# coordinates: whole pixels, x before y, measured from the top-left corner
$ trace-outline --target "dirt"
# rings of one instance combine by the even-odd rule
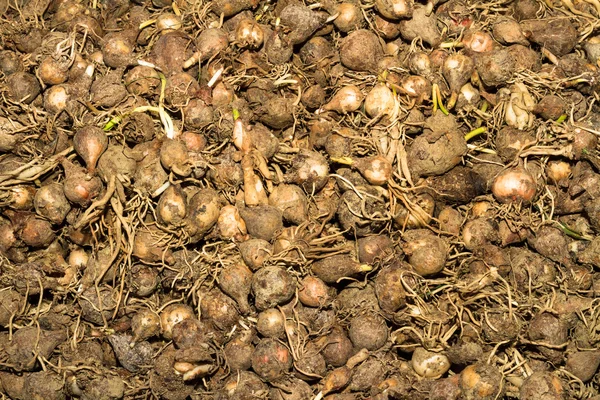
[[[600,248],[600,154],[598,150],[600,69],[599,2],[595,0],[444,0],[302,1],[232,0],[204,1],[138,0],[56,1],[0,0],[0,397],[8,399],[160,400],[251,399],[298,400],[462,400],[597,399],[600,393],[598,311]]]

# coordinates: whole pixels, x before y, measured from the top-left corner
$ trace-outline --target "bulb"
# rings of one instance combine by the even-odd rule
[[[79,270],[83,269],[87,264],[89,256],[82,248],[76,248],[70,252],[68,259],[68,264],[73,267]]]
[[[160,316],[160,323],[162,332],[162,336],[167,339],[171,339],[172,335],[173,327],[180,322],[184,320],[194,318],[193,310],[188,306],[181,304],[171,304],[165,308],[162,312]]]
[[[497,200],[503,203],[513,203],[520,202],[529,203],[534,197],[536,193],[536,181],[530,173],[521,167],[513,169],[508,169],[500,173],[495,179],[492,185],[492,192]]]
[[[170,13],[164,13],[159,16],[156,21],[156,26],[157,30],[162,31],[177,30],[181,28],[182,24],[180,17],[174,14]]]
[[[18,186],[11,189],[11,198],[10,207],[16,210],[27,210],[32,208],[34,204],[34,199],[36,191],[35,187],[27,186]]]
[[[480,96],[479,93],[471,84],[467,83],[461,87],[460,94],[464,98],[467,103],[473,103],[479,100]]]
[[[411,361],[413,368],[418,375],[427,378],[434,378],[439,377],[447,372],[450,367],[450,362],[446,356],[442,354],[429,351],[421,347],[414,349]]]
[[[403,79],[401,86],[402,92],[407,95],[411,97],[423,99],[427,98],[431,93],[431,83],[426,79],[421,76],[413,75],[407,77]]]
[[[522,130],[526,128],[531,127],[534,121],[534,117],[532,111],[535,107],[536,102],[529,92],[526,86],[520,82],[511,86],[509,100],[505,110],[505,120],[508,125]]]
[[[362,24],[363,18],[362,13],[360,9],[357,5],[350,3],[341,3],[336,6],[334,10],[338,15],[333,22],[335,26],[339,30],[343,32],[348,32],[358,27]]]
[[[62,62],[58,60],[51,56],[47,56],[40,64],[38,70],[38,74],[40,78],[45,84],[52,85],[63,83],[68,79],[68,62]]]
[[[384,84],[378,84],[368,94],[365,99],[365,110],[367,114],[372,117],[385,116],[393,116],[396,111],[396,100],[392,91]]]
[[[488,52],[492,50],[494,46],[494,42],[492,38],[488,33],[477,30],[473,30],[475,31],[470,31],[465,34],[462,41],[466,48],[474,52],[479,53]]]
[[[553,161],[548,163],[546,170],[547,175],[555,184],[563,180],[568,179],[571,174],[571,168],[570,164],[564,161]]]
[[[145,340],[151,337],[156,336],[160,333],[160,318],[156,313],[148,309],[142,309],[134,315],[131,321],[131,326],[135,342]]]
[[[102,154],[107,149],[108,143],[108,138],[105,132],[100,128],[93,126],[87,126],[77,131],[73,138],[73,142],[74,148],[77,153],[85,162],[89,172],[92,173],[95,169],[98,160]]]
[[[416,75],[422,75],[427,76],[432,73],[431,65],[431,61],[429,57],[426,53],[422,52],[417,52],[410,55],[409,61],[409,67],[412,73]]]
[[[234,239],[240,241],[244,239],[247,235],[247,231],[245,222],[241,217],[237,208],[232,205],[227,205],[221,208],[219,217],[217,222],[217,226],[221,237],[227,239]]]
[[[444,62],[442,69],[442,73],[453,92],[458,92],[462,86],[464,86],[469,80],[475,68],[473,60],[469,57],[462,54],[455,54],[447,57]]]
[[[57,85],[49,88],[45,91],[44,96],[44,107],[48,112],[52,113],[57,114],[67,108],[68,101],[70,100],[70,96],[65,85]]]
[[[236,41],[239,47],[259,48],[262,44],[264,40],[264,33],[261,27],[256,21],[252,19],[246,18],[239,22],[235,33],[236,37]]]
[[[336,111],[344,114],[346,113],[355,111],[359,109],[364,97],[358,87],[354,85],[349,85],[340,89],[329,102],[317,110],[317,114],[326,111]]]
[[[413,0],[375,0],[375,6],[378,12],[384,17],[390,19],[396,20],[401,18],[410,17],[413,11]]]

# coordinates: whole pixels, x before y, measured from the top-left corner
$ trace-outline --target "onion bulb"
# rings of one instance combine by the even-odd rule
[[[595,36],[590,38],[583,43],[583,47],[586,53],[588,59],[592,64],[597,65],[600,59],[600,36]]]
[[[142,309],[134,315],[131,321],[131,327],[134,338],[133,337],[134,342],[142,341],[154,336],[157,336],[160,332],[161,320],[157,314],[149,309]]]
[[[234,92],[230,89],[222,82],[218,82],[214,87],[212,91],[212,103],[214,107],[219,107],[224,106],[229,104],[233,101],[234,97]]]
[[[557,183],[563,180],[568,179],[571,174],[571,168],[570,164],[564,161],[552,161],[547,164],[546,170],[546,174],[552,182]]]
[[[81,270],[86,266],[89,259],[89,256],[83,248],[78,247],[72,250],[69,254],[68,258],[68,262],[69,266],[73,267],[79,270]]]
[[[232,136],[233,143],[237,149],[241,151],[243,154],[247,154],[250,150],[251,146],[251,139],[243,122],[239,117],[234,123],[233,131]]]
[[[201,152],[206,146],[207,142],[206,138],[202,134],[189,131],[184,131],[180,138],[190,152]]]
[[[476,398],[488,399],[500,397],[500,390],[499,386],[502,379],[502,374],[493,366],[484,363],[470,365],[463,369],[459,377],[460,381],[459,385],[463,393],[468,394],[471,396],[476,395]],[[550,398],[560,399],[562,396],[553,396],[555,386],[551,387],[545,386],[548,390],[543,392]],[[530,399],[537,398],[538,386],[531,391],[535,395]],[[524,395],[521,399],[526,400]],[[561,382],[557,382],[559,386]]]
[[[232,239],[238,241],[242,241],[247,238],[247,231],[245,222],[241,217],[237,208],[232,205],[227,205],[221,208],[217,223],[217,227],[221,238],[226,239]]]
[[[450,367],[450,363],[447,357],[442,354],[429,351],[421,347],[419,347],[414,350],[411,361],[413,368],[418,375],[422,377],[435,379],[446,373]]]
[[[35,187],[29,186],[17,186],[10,189],[10,207],[16,210],[27,210],[32,208],[34,204],[34,199],[36,191]]]
[[[329,168],[329,164],[325,158],[320,153],[313,151],[301,151],[293,158],[291,166],[286,173],[285,178],[285,183],[294,183],[302,186],[307,193],[314,193],[322,189],[326,184],[328,180]]]
[[[492,185],[492,192],[497,200],[503,203],[514,203],[519,202],[530,203],[533,199],[536,193],[536,182],[533,176],[528,171],[521,167],[518,167],[513,169],[508,169],[500,173],[495,179]]]
[[[371,185],[383,185],[388,182],[392,174],[392,165],[386,157],[379,155],[375,156],[371,156],[360,158],[341,157],[337,158],[332,158],[332,161],[344,164],[350,165],[358,170]]]
[[[384,84],[378,84],[368,94],[365,99],[365,110],[368,115],[374,118],[376,117],[383,116],[393,117],[397,109],[396,99],[392,91]]]
[[[235,34],[236,42],[239,47],[249,47],[254,49],[259,48],[262,44],[264,40],[264,33],[262,29],[258,23],[254,19],[246,18],[239,22]]]
[[[57,114],[66,109],[71,96],[69,92],[69,87],[66,85],[58,85],[48,88],[44,93],[44,109],[51,113]]]
[[[176,15],[172,13],[163,13],[157,18],[156,23],[156,28],[163,33],[167,31],[180,29],[182,25],[181,18]]]
[[[34,199],[34,204],[37,214],[49,220],[55,224],[61,224],[64,220],[72,208],[64,194],[63,185],[56,183],[52,183],[47,185],[42,186],[37,192]]]
[[[16,244],[18,240],[15,234],[13,226],[10,224],[4,224],[0,226],[0,251],[4,254]]]
[[[165,339],[171,339],[172,335],[173,327],[180,322],[184,320],[194,318],[193,310],[189,306],[181,304],[171,304],[162,311],[160,315],[160,323],[162,335]]]
[[[317,307],[326,305],[330,301],[329,287],[319,278],[312,276],[306,276],[300,283],[300,289],[298,292],[298,298],[302,304],[311,307]]]
[[[375,0],[375,6],[377,10],[383,17],[394,20],[411,16],[413,11],[413,0]]]
[[[345,2],[335,5],[332,11],[333,14],[338,14],[333,23],[337,29],[341,31],[346,33],[358,28],[361,26],[364,20],[361,10],[357,5],[352,3]]]
[[[68,77],[68,70],[70,63],[68,60],[61,60],[56,58],[52,56],[48,56],[43,59],[38,68],[38,74],[40,78],[45,84],[50,85],[54,85],[63,83],[67,81]]]
[[[480,53],[487,52],[492,50],[494,46],[494,42],[492,38],[488,33],[478,30],[473,30],[465,33],[462,42],[466,48],[476,53]]]
[[[268,197],[260,178],[254,171],[254,167],[252,159],[250,156],[246,155],[242,160],[242,164],[244,184],[244,200],[247,206],[250,206],[262,204],[268,204]]]
[[[81,158],[85,161],[88,170],[91,174],[95,169],[98,160],[102,154],[107,149],[108,143],[108,138],[105,132],[100,128],[90,125],[81,129],[74,135],[73,140],[74,149]]]
[[[321,107],[316,113],[318,114],[327,111],[334,111],[345,114],[346,113],[355,111],[359,109],[363,101],[364,97],[359,88],[354,85],[348,85],[341,88],[332,98],[329,102]]]
[[[426,53],[422,52],[415,52],[410,55],[408,62],[410,71],[414,74],[424,76],[429,76],[432,72],[432,65],[431,61],[429,57]]]
[[[490,213],[488,212],[492,209],[492,205],[490,202],[486,201],[478,201],[472,203],[471,214],[474,218],[484,217]]]
[[[416,75],[412,75],[404,78],[401,84],[401,89],[402,93],[414,98],[421,99],[421,100],[427,98],[431,93],[432,88],[431,84],[428,80],[421,76]]]
[[[475,105],[481,100],[481,96],[478,90],[473,87],[469,82],[461,87],[458,100],[458,104],[468,105],[466,104]]]
[[[432,67],[434,70],[438,70],[442,68],[445,61],[449,54],[445,49],[435,49],[429,54],[429,58],[431,62]]]
[[[156,211],[157,213],[157,218],[160,223],[172,228],[182,224],[187,214],[186,199],[185,193],[179,185],[170,185],[162,194],[158,202]]]
[[[449,85],[451,90],[454,92],[458,92],[462,86],[468,82],[474,70],[474,63],[471,58],[462,54],[453,54],[446,58],[442,67],[442,73]]]
[[[274,308],[270,308],[259,313],[256,326],[257,330],[262,336],[275,338],[279,337],[283,335],[285,331],[285,321],[281,312]]]

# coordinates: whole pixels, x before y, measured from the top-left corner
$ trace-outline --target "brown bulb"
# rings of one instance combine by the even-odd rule
[[[153,267],[141,265],[134,265],[131,269],[131,280],[130,287],[132,291],[132,294],[138,297],[146,297],[152,294],[157,288],[160,281],[159,278],[159,274],[157,269]]]
[[[238,241],[244,241],[247,237],[247,230],[245,222],[241,217],[237,208],[232,205],[227,205],[222,207],[217,221],[217,227],[221,238],[226,239],[230,239]]]
[[[358,110],[364,98],[364,96],[356,85],[349,85],[341,88],[332,98],[329,102],[321,107],[317,112],[318,113],[325,111],[335,111],[339,113],[346,113]]]
[[[214,87],[212,91],[212,102],[213,106],[218,107],[224,106],[230,104],[233,100],[234,96],[234,92],[230,89],[222,82],[218,82]]]
[[[48,219],[55,224],[61,224],[64,220],[71,209],[71,206],[64,194],[63,185],[56,183],[51,183],[51,184],[43,186],[36,192],[34,203],[37,214]]]
[[[84,161],[88,169],[88,172],[93,173],[95,169],[98,160],[102,154],[107,149],[108,143],[108,138],[105,132],[100,128],[93,126],[87,126],[77,131],[73,138],[74,148],[77,153]]]
[[[166,339],[171,339],[172,335],[173,327],[177,324],[186,319],[194,318],[194,314],[192,309],[189,306],[181,304],[171,304],[162,311],[160,315],[160,323],[162,332],[162,336]]]
[[[69,102],[71,98],[67,85],[57,85],[49,88],[44,92],[44,109],[51,113],[57,114],[66,109]]]
[[[470,57],[460,54],[455,54],[447,57],[443,64],[442,71],[443,75],[453,92],[458,92],[462,86],[468,82],[474,70],[474,62]]]
[[[248,267],[242,263],[235,263],[223,268],[218,278],[219,286],[223,292],[233,298],[237,303],[241,313],[246,314],[250,313],[250,307],[248,301],[248,297],[251,291],[252,273]]]
[[[413,12],[413,0],[375,0],[375,7],[380,14],[384,17],[389,19],[396,20],[402,18],[406,18],[411,16]]]
[[[402,80],[401,88],[403,93],[411,97],[423,99],[427,98],[431,93],[431,84],[428,80],[421,76],[416,75],[412,75],[407,77]]]
[[[426,76],[430,75],[432,72],[432,65],[431,61],[429,57],[426,53],[422,52],[416,52],[410,55],[408,62],[411,72],[417,75]]]
[[[163,13],[156,19],[156,26],[157,30],[161,31],[165,31],[176,30],[180,29],[182,26],[181,18],[174,14],[170,13]]]
[[[189,161],[188,150],[185,143],[177,139],[167,139],[162,144],[160,152],[160,160],[163,167],[168,170],[176,170],[172,172],[177,172],[185,170],[186,165]]]
[[[134,341],[136,342],[144,340],[154,336],[158,336],[160,332],[161,321],[159,316],[154,312],[148,309],[142,309],[132,317],[131,328],[134,335]]]
[[[259,24],[255,21],[251,19],[247,18],[239,22],[236,31],[236,39],[238,46],[243,47],[257,48],[261,46],[263,42],[264,38],[264,33],[262,29]]]
[[[165,225],[174,227],[180,225],[183,221],[186,215],[187,208],[186,205],[186,196],[179,185],[170,185],[163,193],[158,201],[157,210],[157,215],[159,222]]]
[[[196,152],[201,152],[206,147],[207,141],[203,134],[186,131],[181,134],[181,139],[186,146],[189,151]]]
[[[534,197],[536,193],[536,181],[530,173],[524,169],[519,167],[519,168],[505,170],[498,175],[495,179],[492,186],[492,191],[497,200],[503,203],[513,203],[520,202],[529,203]]]
[[[34,197],[37,190],[32,186],[17,186],[12,188],[11,189],[11,198],[10,207],[16,210],[29,210],[33,207],[34,203]]]
[[[396,110],[396,103],[394,93],[384,84],[378,84],[367,95],[364,102],[365,111],[370,117],[387,116],[392,116]]]
[[[46,247],[51,244],[55,237],[55,235],[52,229],[50,222],[33,217],[29,217],[26,221],[21,231],[20,238],[26,244],[33,247]]]
[[[364,20],[361,9],[355,4],[346,2],[348,3],[341,3],[335,6],[333,10],[333,14],[339,14],[333,22],[337,29],[341,31],[346,33],[358,28],[363,24]]]
[[[283,336],[285,332],[285,321],[281,311],[274,308],[270,308],[259,313],[257,321],[257,329],[260,334],[265,337],[270,337],[275,338]]]
[[[70,202],[85,206],[89,204],[93,199],[99,195],[103,188],[102,182],[100,178],[91,176],[78,169],[78,167],[64,159],[62,163],[65,170],[66,178],[63,182],[63,188],[65,196]]]
[[[330,299],[329,287],[319,278],[312,276],[305,276],[300,283],[300,289],[298,292],[298,298],[302,304],[311,307],[317,307],[327,305]]]
[[[7,251],[17,243],[17,240],[12,224],[5,224],[0,226],[0,252],[4,253]]]
[[[81,270],[86,267],[87,263],[89,259],[89,255],[85,251],[83,248],[74,248],[70,253],[68,257],[68,264],[72,267]]]
[[[479,30],[469,31],[470,32],[465,33],[464,37],[462,41],[466,48],[473,52],[478,53],[488,52],[494,49],[494,42],[492,38],[488,33]]]
[[[38,76],[45,84],[50,85],[54,85],[63,83],[67,81],[68,77],[68,68],[70,64],[68,60],[63,61],[57,59],[52,56],[48,56],[43,59],[38,68]]]
[[[550,178],[552,182],[557,183],[564,180],[568,179],[571,174],[571,168],[570,164],[564,161],[552,161],[547,164],[546,170],[546,175]]]

